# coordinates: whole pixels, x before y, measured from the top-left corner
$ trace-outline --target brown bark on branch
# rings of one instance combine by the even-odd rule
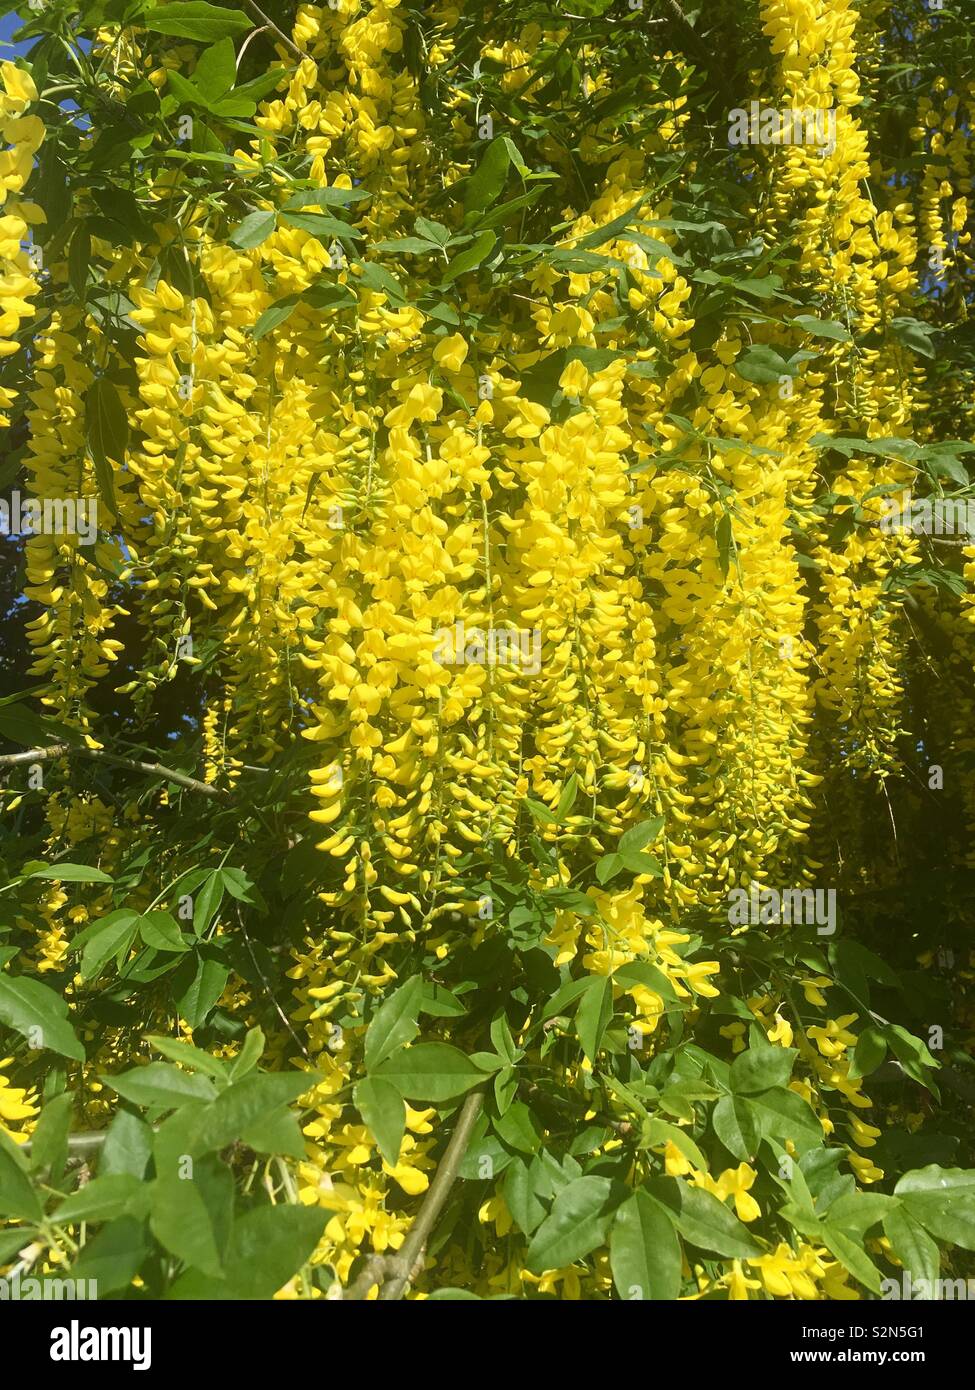
[[[421,1262],[427,1241],[440,1214],[455,1180],[484,1100],[484,1091],[479,1089],[472,1092],[465,1101],[449,1143],[419,1212],[398,1254],[399,1262],[405,1271],[386,1281],[379,1290],[379,1301],[396,1301],[403,1297],[411,1281],[420,1272],[414,1267]]]
[[[344,1293],[344,1301],[364,1300],[374,1285],[379,1285],[379,1301],[396,1301],[402,1298],[410,1284],[422,1271],[425,1246],[448,1197],[467,1149],[471,1134],[484,1100],[483,1090],[475,1090],[466,1098],[457,1123],[427,1194],[399,1252],[392,1256],[371,1256],[362,1271]]]
[[[76,756],[104,762],[154,776],[159,776],[186,789],[215,799],[229,800],[228,792],[160,764],[131,759],[110,753],[103,750],[65,744],[57,744],[44,748],[37,748],[19,753],[0,755],[0,768],[14,766],[19,764],[53,760],[62,757]]]
[[[286,34],[265,14],[253,0],[243,0],[244,4],[261,22],[281,42],[291,55],[301,62],[306,56]]]

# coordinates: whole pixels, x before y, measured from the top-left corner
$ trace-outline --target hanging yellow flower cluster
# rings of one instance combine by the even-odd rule
[[[762,0],[761,100],[777,108],[829,112],[829,143],[773,143],[740,152],[751,208],[734,246],[715,239],[708,269],[685,192],[656,176],[666,154],[702,159],[689,63],[670,58],[671,83],[641,110],[646,123],[620,141],[605,102],[618,79],[592,45],[581,54],[595,119],[578,135],[549,126],[527,160],[531,132],[486,107],[452,57],[470,38],[455,5],[429,7],[435,42],[418,61],[406,49],[411,29],[397,0],[300,4],[274,90],[267,88],[249,127],[228,116],[229,155],[199,135],[182,153],[215,162],[214,197],[182,196],[179,172],[158,175],[138,213],[152,234],[115,246],[97,223],[91,248],[136,344],[115,394],[128,445],[109,500],[87,416],[120,352],[100,302],[58,307],[33,344],[28,475],[37,497],[97,496],[105,520],[94,548],[67,536],[34,536],[27,549],[29,632],[46,705],[98,750],[112,735],[96,698],[107,685],[142,717],[176,681],[200,679],[201,777],[224,789],[314,743],[291,844],[312,836],[321,860],[317,916],[290,957],[290,1021],[321,1078],[310,1092],[298,1200],[332,1213],[316,1258],[345,1283],[358,1254],[398,1250],[409,1226],[409,1199],[427,1190],[441,1138],[434,1109],[409,1107],[397,1163],[347,1105],[361,1069],[363,1016],[418,951],[444,966],[497,929],[505,870],[526,864],[530,892],[566,894],[536,939],[560,970],[603,980],[651,1059],[679,1009],[688,1028],[729,990],[734,960],[713,945],[733,890],[818,889],[837,826],[855,836],[851,775],[880,792],[902,772],[911,636],[889,598],[891,575],[922,560],[918,538],[881,530],[879,497],[915,476],[904,456],[876,441],[926,440],[924,373],[886,326],[911,315],[926,269],[970,274],[970,90],[925,94],[911,136],[928,156],[918,205],[885,176],[862,99],[877,17],[843,0]],[[832,983],[810,958],[800,968],[807,1027],[780,976],[753,977],[718,1032],[733,1059],[752,1032],[797,1056],[790,1084],[863,1185],[885,1177],[866,1153],[879,1135],[853,1054],[866,1017],[823,993]],[[18,199],[43,133],[29,77],[4,63],[0,353],[13,353],[36,287],[21,244],[38,211]],[[855,1297],[834,1251],[798,1239],[759,1256],[685,1267],[701,1294]],[[481,1259],[450,1243],[440,1257],[448,1278],[483,1292],[559,1291],[562,1298],[604,1296],[614,1278],[605,1258],[535,1274],[506,1259],[498,1240]],[[217,60],[128,31],[115,53],[115,83],[141,74],[170,101],[166,118],[203,121],[185,93],[204,90]],[[483,32],[477,54],[530,124],[546,101],[532,62],[569,32],[531,21],[515,37]],[[762,1215],[750,1162],[713,1171],[680,1141],[682,1119],[643,1147],[750,1226]],[[68,899],[56,891],[38,909],[36,971],[62,969],[77,919],[55,920]],[[632,825],[660,821],[654,854],[614,881],[589,872]],[[66,795],[48,808],[52,838],[83,839],[106,807]],[[829,474],[829,491],[864,513],[844,531],[822,507],[824,437],[861,440]],[[542,254],[526,238],[534,198],[554,183],[562,216]],[[549,1059],[589,1120],[597,1112],[590,1059],[569,1061]],[[513,1215],[499,1175],[479,1212],[503,1236]],[[144,649],[123,682],[112,676],[131,619]],[[0,1090],[0,1118],[16,1124],[32,1113],[28,1095]],[[47,271],[62,290],[77,275],[65,246]],[[225,994],[249,1015],[251,989]],[[754,270],[771,245],[789,253]]]

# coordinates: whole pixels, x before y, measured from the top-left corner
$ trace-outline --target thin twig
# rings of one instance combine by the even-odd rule
[[[95,1151],[103,1144],[107,1131],[97,1131],[99,1132],[82,1133],[71,1135],[67,1140],[69,1152],[82,1155]],[[33,1140],[28,1139],[22,1144],[17,1145],[18,1150],[25,1154],[30,1154]]]
[[[78,756],[161,777],[184,788],[212,798],[223,800],[229,799],[229,792],[202,782],[185,774],[159,764],[126,758],[99,749],[65,744],[57,744],[46,748],[37,748],[18,753],[0,755],[0,768],[19,764],[52,760],[65,756]]]
[[[259,7],[253,0],[242,0],[245,5],[278,39],[294,57],[301,61],[307,56],[295,44]]]
[[[238,903],[237,908],[237,916],[243,938],[252,962],[263,986],[266,994],[284,1025],[305,1059],[311,1064],[313,1060],[293,1027],[291,1022],[279,1003],[265,974],[259,962],[246,926],[242,910]]]

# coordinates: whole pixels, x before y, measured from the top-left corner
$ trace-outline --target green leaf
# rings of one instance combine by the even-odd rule
[[[848,1074],[851,1080],[867,1076],[879,1067],[887,1054],[887,1043],[882,1029],[871,1024],[859,1035]]]
[[[836,1228],[861,1240],[869,1229],[881,1222],[892,1208],[898,1206],[897,1199],[882,1193],[853,1190],[843,1194],[830,1203],[825,1217]]]
[[[196,893],[193,900],[193,928],[197,937],[202,937],[223,900],[225,882],[221,870],[213,870]]]
[[[362,262],[358,283],[371,291],[383,293],[393,307],[403,307],[407,302],[406,295],[399,283],[391,273],[383,267],[373,262]]]
[[[319,240],[335,238],[342,240],[362,240],[362,233],[348,224],[327,214],[312,212],[282,211],[281,219],[289,225],[309,233]]]
[[[636,960],[626,963],[615,971],[612,977],[614,983],[624,986],[640,986],[650,989],[666,1001],[677,1004],[681,1004],[670,980],[660,969],[649,962]]]
[[[577,798],[579,787],[579,779],[577,773],[572,773],[565,783],[561,791],[556,811],[556,815],[561,823],[571,812]]]
[[[285,1107],[268,1114],[241,1132],[240,1140],[256,1152],[289,1156],[300,1161],[306,1158],[306,1143],[297,1116]]]
[[[153,1048],[171,1061],[179,1063],[188,1070],[195,1072],[202,1072],[225,1084],[229,1075],[227,1062],[211,1055],[192,1045],[178,1040],[148,1033],[145,1039]]]
[[[74,1098],[70,1092],[63,1092],[46,1103],[31,1138],[30,1171],[35,1174],[45,1174],[50,1186],[57,1186],[64,1169],[68,1153],[68,1138]]]
[[[412,1040],[419,1031],[418,1019],[422,1001],[423,989],[422,978],[416,974],[394,991],[383,1003],[374,1016],[367,1030],[364,1047],[365,1067],[372,1072],[396,1050]]]
[[[383,1156],[390,1165],[397,1165],[405,1127],[405,1106],[402,1096],[392,1083],[379,1077],[367,1077],[355,1085],[353,1093],[354,1103],[366,1125],[375,1137]]]
[[[623,867],[623,860],[619,854],[611,853],[600,858],[596,865],[596,877],[599,884],[603,885],[612,879]]]
[[[496,1104],[499,1116],[505,1115],[516,1097],[518,1085],[518,1075],[514,1066],[504,1066],[494,1074],[494,1091]],[[480,1062],[484,1054],[476,1053],[472,1057],[476,1062]]]
[[[177,922],[167,911],[154,910],[142,916],[139,920],[139,932],[145,945],[160,951],[182,953],[191,949],[191,944],[184,937]]]
[[[93,923],[94,930],[87,928],[71,945],[71,949],[75,950],[81,937],[85,937],[80,969],[81,978],[87,982],[97,979],[110,960],[116,956],[125,958],[138,932],[139,916],[128,909],[120,909]]]
[[[610,241],[619,238],[624,230],[636,222],[643,203],[650,194],[645,194],[625,212],[583,237],[572,249],[577,251],[598,248]]]
[[[67,1225],[85,1221],[98,1223],[124,1216],[143,1217],[147,1212],[149,1190],[141,1180],[129,1173],[115,1173],[96,1177],[68,1197],[53,1213],[50,1219],[56,1224]]]
[[[123,940],[118,929],[122,927],[131,928],[133,940],[138,927],[139,914],[131,908],[120,908],[92,921],[71,939],[68,949],[73,953],[86,950],[105,935],[107,947],[109,940]],[[106,960],[116,953],[116,947],[107,951]]]
[[[425,981],[423,985],[420,1012],[437,1017],[462,1017],[467,1011],[467,1007],[456,994],[435,981]]]
[[[841,323],[831,320],[823,320],[811,315],[802,314],[795,317],[792,322],[802,330],[816,337],[831,339],[837,341],[850,341],[851,335],[848,329]]]
[[[523,1153],[534,1155],[540,1147],[541,1137],[528,1108],[523,1102],[515,1100],[495,1122],[494,1126],[497,1133],[506,1145]]]
[[[505,138],[498,136],[490,142],[484,152],[476,169],[464,182],[464,213],[482,211],[491,206],[504,188],[509,168],[509,154]]]
[[[746,1095],[778,1087],[785,1088],[789,1082],[795,1057],[799,1054],[796,1049],[770,1045],[757,1045],[753,1044],[749,1049],[737,1056],[731,1064],[729,1079],[732,1091],[739,1095]]]
[[[762,1136],[767,1138],[792,1139],[797,1143],[819,1145],[823,1140],[823,1131],[819,1120],[809,1104],[799,1095],[788,1089],[776,1088],[764,1093],[749,1096],[746,1103],[753,1113]]]
[[[927,1233],[919,1221],[901,1204],[889,1208],[883,1219],[883,1229],[894,1254],[915,1281],[923,1280],[933,1285],[939,1274],[940,1266],[940,1252],[936,1243]]]
[[[232,1081],[239,1080],[256,1066],[264,1052],[265,1044],[265,1036],[260,1026],[256,1026],[247,1032],[243,1045],[239,1053],[231,1062],[229,1075]]]
[[[557,823],[556,817],[551,810],[542,803],[526,796],[523,800],[525,806],[535,821],[542,825],[552,825]]]
[[[969,1250],[975,1250],[975,1170],[943,1169],[936,1164],[907,1173],[896,1184],[894,1193],[901,1198],[906,1211],[936,1239]]]
[[[43,1216],[43,1208],[39,1197],[20,1162],[12,1156],[6,1144],[0,1147],[0,1215],[30,1221],[40,1221]],[[29,1243],[25,1234],[25,1244]]]
[[[85,395],[85,417],[88,448],[92,458],[102,499],[114,515],[118,513],[111,462],[121,466],[125,463],[129,439],[129,429],[127,416],[116,386],[106,377],[102,376],[95,379]]]
[[[659,862],[654,856],[638,852],[628,851],[619,855],[624,868],[635,874],[650,875],[660,878],[664,872]]]
[[[761,385],[778,383],[782,376],[793,377],[795,373],[785,359],[775,350],[765,345],[753,345],[738,357],[735,363],[735,371],[746,380]]]
[[[461,1095],[487,1079],[486,1073],[480,1069],[459,1049],[444,1043],[422,1043],[400,1050],[385,1060],[376,1070],[375,1074],[388,1080],[408,1099],[435,1102],[449,1100]]]
[[[898,1025],[889,1024],[883,1029],[886,1040],[906,1073],[919,1084],[938,1094],[930,1078],[925,1075],[924,1068],[935,1068],[939,1065],[922,1041]]]
[[[233,88],[236,80],[236,55],[233,40],[229,36],[224,38],[204,51],[198,59],[193,74],[193,84],[203,95],[207,102],[216,101]]]
[[[638,1189],[618,1208],[610,1236],[610,1263],[616,1288],[621,1299],[656,1300],[672,1301],[678,1297],[681,1284],[681,1257],[680,1244],[670,1215],[644,1191]]]
[[[283,67],[275,67],[246,83],[234,87],[234,99],[241,101],[246,101],[251,108],[256,103],[276,88],[287,75],[287,69]]]
[[[95,1281],[100,1298],[127,1288],[140,1270],[149,1252],[149,1244],[144,1223],[127,1216],[105,1226],[85,1245],[70,1273],[70,1278]]]
[[[716,1104],[712,1113],[712,1125],[717,1136],[733,1156],[741,1160],[752,1160],[757,1153],[760,1140],[759,1128],[755,1113],[741,1097],[728,1095],[721,1098]]]
[[[843,1231],[823,1221],[821,1225],[822,1238],[831,1252],[857,1280],[873,1293],[881,1294],[880,1273],[863,1248],[862,1241],[858,1242]]]
[[[665,822],[665,817],[659,816],[638,823],[625,831],[619,840],[618,853],[623,854],[642,851],[656,839]]]
[[[674,1178],[680,1193],[680,1208],[675,1217],[679,1230],[690,1243],[706,1251],[711,1251],[729,1258],[748,1258],[762,1253],[748,1231],[729,1208],[711,1193]]]
[[[590,979],[580,1001],[575,1018],[577,1034],[586,1056],[590,1062],[594,1062],[603,1036],[613,1014],[613,1000],[612,987],[609,977],[600,976]]]
[[[500,1012],[493,1018],[490,1028],[490,1037],[498,1054],[513,1065],[521,1055],[515,1046],[507,1019],[504,1013]]]
[[[229,243],[239,249],[251,249],[263,243],[276,228],[276,213],[272,211],[256,211],[247,215],[229,236]]]
[[[545,1005],[542,1014],[543,1021],[565,1011],[568,1005],[580,996],[589,986],[589,976],[576,980],[569,980],[560,987]]]
[[[207,1153],[223,1148],[244,1131],[257,1124],[271,1113],[292,1102],[314,1085],[317,1077],[306,1072],[264,1073],[251,1072],[219,1094],[210,1106],[198,1116],[191,1129],[192,1145],[195,1152]]]
[[[534,1232],[546,1215],[546,1208],[539,1199],[538,1193],[542,1182],[542,1173],[537,1159],[527,1162],[519,1157],[514,1159],[508,1168],[503,1187],[505,1202],[519,1230],[528,1236]]]
[[[414,223],[414,230],[420,238],[441,248],[445,248],[451,240],[451,234],[449,229],[441,223],[426,218],[422,216],[417,216]]]
[[[127,1173],[141,1180],[145,1175],[152,1152],[152,1131],[146,1123],[128,1111],[119,1110],[111,1122],[101,1147],[98,1162],[99,1175]]]
[[[100,883],[114,883],[113,878],[96,867],[64,862],[59,863],[55,862],[33,871],[28,877],[67,882]]]
[[[912,317],[897,317],[890,320],[890,325],[899,341],[917,355],[934,360],[937,354],[931,335],[936,331],[933,325],[924,323]]]
[[[654,1116],[645,1125],[647,1146],[655,1146],[670,1142],[693,1164],[702,1171],[707,1169],[708,1163],[699,1147],[684,1129]]]
[[[168,87],[176,101],[182,106],[187,106],[209,110],[211,105],[205,96],[194,83],[188,80],[177,70],[170,69],[166,73]]]
[[[617,1203],[614,1193],[614,1185],[607,1177],[583,1176],[570,1181],[558,1194],[549,1214],[541,1224],[530,1242],[526,1256],[526,1267],[538,1276],[547,1270],[562,1268],[587,1255],[605,1243],[610,1221]]]
[[[313,188],[298,191],[289,198],[283,206],[282,211],[303,210],[309,206],[346,206],[350,203],[370,198],[372,194],[367,190],[360,187],[347,188],[335,187]]]
[[[260,894],[256,887],[243,870],[233,867],[223,867],[219,872],[225,889],[231,896],[245,904],[263,906]]]
[[[371,243],[371,248],[375,251],[389,251],[397,254],[406,253],[429,256],[438,253],[441,249],[438,245],[412,236],[382,240]]]
[[[172,1065],[153,1062],[133,1069],[114,1077],[106,1076],[100,1078],[125,1100],[139,1106],[169,1109],[176,1108],[188,1100],[213,1100],[217,1093],[211,1082],[201,1075],[187,1073]]]
[[[223,992],[230,972],[219,953],[214,949],[203,946],[194,954],[186,958],[173,978],[173,987],[176,994],[176,1007],[180,1015],[192,1029],[201,1025]]]
[[[153,32],[204,42],[212,43],[252,28],[254,22],[241,12],[212,5],[201,0],[175,0],[175,2],[153,7],[139,18],[139,24]]]
[[[151,1200],[150,1229],[161,1245],[186,1264],[212,1277],[220,1277],[223,1271],[215,1233],[207,1206],[197,1185],[191,1177],[183,1178],[169,1175],[155,1179],[149,1189]]]
[[[252,336],[257,341],[279,326],[289,318],[297,306],[301,296],[296,293],[287,296],[277,301],[261,313],[255,323]]]
[[[28,1231],[21,1225],[10,1225],[0,1232],[0,1265],[6,1265],[12,1262],[28,1237]]]
[[[734,552],[734,538],[732,521],[730,513],[726,510],[722,513],[715,526],[715,539],[718,552],[719,567],[723,578],[727,578],[730,568],[732,556]]]
[[[479,266],[491,252],[496,242],[496,235],[491,231],[482,231],[475,239],[472,245],[453,258],[451,260],[444,274],[442,284],[450,283],[461,275]]]
[[[45,744],[50,738],[47,721],[17,703],[5,708],[0,708],[0,733],[5,738],[29,748]]]
[[[225,1261],[226,1277],[235,1297],[243,1299],[271,1299],[311,1257],[332,1214],[320,1208],[297,1205],[260,1206],[237,1219],[227,1247]]]
[[[0,973],[0,1021],[26,1038],[30,1046],[49,1049],[59,1054],[81,1062],[85,1062],[85,1052],[68,1020],[68,1005],[61,995],[36,980]]]

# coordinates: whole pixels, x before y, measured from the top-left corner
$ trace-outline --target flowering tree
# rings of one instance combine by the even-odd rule
[[[975,1241],[969,945],[975,782],[969,454],[973,453],[972,36],[954,5],[880,0],[588,0],[426,5],[366,0],[234,9],[193,0],[30,0],[0,97],[0,330],[7,685],[0,707],[4,881],[0,887],[0,1271],[97,1279],[100,1295],[183,1296],[852,1299],[963,1273]]]

